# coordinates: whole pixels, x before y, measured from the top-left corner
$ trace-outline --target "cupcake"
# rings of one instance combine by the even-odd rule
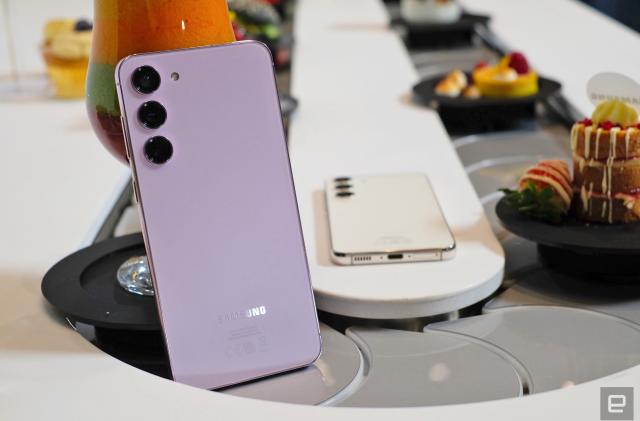
[[[56,96],[62,98],[82,98],[85,94],[85,84],[92,39],[92,24],[85,20],[76,20],[61,19],[49,21],[45,26],[42,53],[47,67],[47,71],[54,88]]]

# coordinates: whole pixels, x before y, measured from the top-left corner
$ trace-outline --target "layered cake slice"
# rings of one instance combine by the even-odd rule
[[[636,110],[622,101],[608,100],[599,104],[590,119],[586,119],[575,124],[572,128],[571,135],[574,169],[573,186],[574,192],[573,209],[577,216],[589,222],[611,223],[626,223],[640,220],[640,127],[638,123],[638,114]]]

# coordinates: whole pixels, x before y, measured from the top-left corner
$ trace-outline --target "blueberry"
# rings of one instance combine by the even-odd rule
[[[89,21],[84,19],[80,19],[75,23],[74,30],[77,31],[90,31],[94,28],[93,27],[92,23]]]

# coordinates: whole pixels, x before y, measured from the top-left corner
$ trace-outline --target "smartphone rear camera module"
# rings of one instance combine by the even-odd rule
[[[149,66],[142,66],[135,70],[132,76],[132,84],[137,91],[144,94],[149,94],[157,90],[160,85],[161,79],[159,74],[153,67]]]
[[[338,197],[349,197],[354,195],[354,193],[349,191],[340,191],[335,195]]]
[[[156,164],[163,164],[167,162],[172,156],[173,152],[173,147],[170,141],[166,138],[162,136],[156,136],[147,140],[144,145],[144,152],[145,156],[149,162]]]
[[[165,123],[167,116],[166,110],[163,105],[155,101],[150,101],[142,104],[138,111],[138,118],[142,125],[147,128],[154,129],[158,128]]]

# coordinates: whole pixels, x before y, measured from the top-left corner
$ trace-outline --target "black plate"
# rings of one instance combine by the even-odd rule
[[[538,92],[533,95],[523,97],[505,98],[482,97],[477,99],[470,99],[462,97],[449,97],[436,94],[435,87],[440,81],[446,77],[446,73],[441,75],[435,76],[423,80],[413,87],[414,94],[424,103],[435,108],[445,107],[450,108],[458,108],[467,109],[471,108],[478,109],[499,106],[511,106],[516,105],[529,104],[545,100],[558,92],[561,88],[561,84],[553,80],[542,77],[538,78]]]
[[[407,21],[401,18],[397,19],[393,24],[404,25],[409,31],[419,32],[423,34],[436,34],[440,35],[463,30],[472,30],[476,24],[486,25],[490,21],[490,17],[485,15],[479,15],[463,12],[458,20],[448,23],[439,23],[435,22],[421,23],[415,23]]]
[[[530,121],[535,117],[535,106],[536,102],[545,100],[559,91],[561,86],[558,82],[540,77],[538,81],[539,89],[536,94],[524,97],[512,98],[493,98],[483,97],[476,99],[470,99],[462,97],[452,98],[435,94],[435,85],[447,75],[443,74],[425,79],[414,86],[413,91],[417,100],[423,104],[437,109],[443,123],[450,133],[474,133],[512,129]]]
[[[607,225],[603,224],[587,224],[572,217],[560,224],[556,225],[533,219],[524,215],[517,210],[507,205],[505,197],[496,204],[496,214],[505,228],[514,234],[544,246],[566,250],[585,255],[595,255],[640,256],[640,223],[620,224]],[[633,264],[637,269],[637,260]]]
[[[160,325],[156,305],[153,297],[135,295],[127,292],[117,284],[116,274],[118,267],[129,257],[146,254],[141,233],[126,236],[110,239],[93,245],[69,255],[53,266],[45,275],[42,282],[42,293],[53,306],[73,320],[104,328],[128,330],[160,330]]]
[[[409,46],[413,48],[425,47],[426,48],[451,46],[472,43],[476,25],[487,25],[490,19],[490,16],[472,14],[463,12],[461,16],[457,21],[449,23],[414,23],[406,21],[401,18],[392,21],[392,25],[399,25],[406,28],[406,41]]]

